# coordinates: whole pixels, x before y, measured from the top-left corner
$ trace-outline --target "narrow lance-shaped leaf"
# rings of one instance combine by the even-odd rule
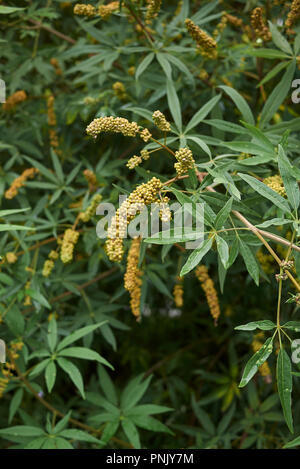
[[[275,25],[270,21],[268,21],[269,27],[272,35],[272,39],[275,45],[284,52],[291,55],[292,57],[293,53],[292,48],[284,36],[280,33]]]
[[[94,331],[96,329],[100,327],[108,321],[103,321],[103,322],[96,324],[86,326],[76,331],[75,331],[61,341],[57,348],[58,351],[66,347],[70,344],[90,333]]]
[[[229,257],[229,250],[228,245],[225,240],[221,237],[220,236],[216,236],[216,242],[217,248],[220,258],[221,261],[225,269],[227,269],[227,265]]]
[[[221,96],[222,95],[217,95],[211,99],[197,111],[195,115],[192,117],[190,121],[186,127],[185,132],[188,132],[199,124],[205,118],[218,102],[220,100]]]
[[[215,220],[215,228],[216,230],[220,230],[224,225],[224,224],[228,218],[232,209],[233,198],[231,197],[226,203],[224,206],[218,213]]]
[[[288,67],[286,71],[281,80],[269,96],[263,108],[259,124],[261,129],[269,122],[276,112],[279,107],[285,99],[290,91],[291,87],[291,83],[294,76],[296,65],[296,60],[293,60]]]
[[[265,362],[272,352],[273,348],[273,338],[268,338],[262,346],[250,359],[247,363],[244,370],[239,386],[241,388],[247,385],[248,383],[256,373],[261,365]]]
[[[167,79],[167,96],[169,108],[172,115],[175,123],[179,131],[183,130],[182,129],[182,124],[181,109],[180,102],[177,95],[174,85],[173,81],[169,79]]]
[[[293,172],[293,168],[285,154],[283,147],[280,144],[278,147],[278,165],[279,169],[284,185],[288,199],[292,207],[296,210],[298,209],[300,200],[299,193],[299,187],[296,179]]]
[[[275,328],[277,328],[276,327],[275,323],[269,320],[262,320],[260,321],[256,321],[250,322],[246,324],[235,327],[235,330],[251,331],[256,329],[265,330],[271,330]]]
[[[239,242],[240,248],[240,252],[244,260],[247,269],[250,275],[253,279],[255,281],[256,285],[259,285],[259,267],[257,262],[249,246],[240,239]]]
[[[81,374],[78,368],[71,362],[70,361],[63,358],[57,358],[57,362],[60,367],[68,374],[70,378],[78,389],[84,400],[85,396],[83,382]]]
[[[244,98],[234,89],[228,86],[223,85],[218,87],[220,88],[226,92],[231,98],[241,113],[245,121],[253,125],[255,125],[255,123],[253,115],[251,110],[248,104]]]
[[[200,248],[194,250],[190,255],[188,259],[182,268],[180,274],[180,276],[184,276],[200,263],[205,254],[211,249],[212,243],[212,238],[208,238],[208,239],[204,241]]]
[[[286,212],[290,213],[290,208],[288,203],[285,199],[262,182],[255,178],[246,174],[238,173],[239,176],[246,182],[257,192],[272,202],[276,206],[282,210]]]
[[[284,415],[287,425],[291,433],[293,433],[293,420],[291,406],[292,381],[292,368],[290,359],[286,351],[281,347],[277,359],[277,381],[278,391]]]

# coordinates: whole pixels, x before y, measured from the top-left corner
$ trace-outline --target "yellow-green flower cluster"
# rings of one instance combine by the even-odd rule
[[[227,13],[225,13],[227,20],[228,23],[238,28],[241,28],[243,25],[243,20],[235,16],[231,15]]]
[[[275,175],[266,178],[263,180],[264,184],[265,184],[280,195],[284,197],[286,197],[286,192],[284,186],[283,181],[280,175]]]
[[[57,154],[60,154],[60,151],[56,149],[59,145],[59,141],[56,129],[57,121],[55,112],[54,103],[55,99],[53,95],[49,95],[47,99],[47,111],[49,130],[49,134],[50,144],[55,150]]]
[[[201,80],[206,81],[209,79],[209,75],[205,69],[201,69],[198,75],[198,76]]]
[[[44,264],[42,272],[42,275],[45,277],[49,277],[54,267],[54,262],[51,260],[47,259]]]
[[[263,11],[261,7],[256,7],[253,11],[251,15],[251,25],[255,32],[256,36],[264,40],[265,41],[267,41],[271,39],[271,34],[263,18]]]
[[[181,308],[183,305],[183,292],[184,294],[183,285],[183,281],[182,277],[178,276],[176,280],[177,280],[177,282],[174,287],[173,294],[174,300],[176,307]]]
[[[158,110],[153,113],[152,117],[155,124],[161,131],[165,132],[169,132],[171,129],[170,124],[166,119],[166,118],[163,113]]]
[[[86,16],[91,17],[95,15],[96,14],[96,10],[94,6],[90,4],[76,4],[74,7],[74,14],[81,16]]]
[[[217,44],[215,40],[204,31],[197,26],[191,19],[188,18],[185,20],[185,24],[189,33],[194,40],[197,44],[202,55],[208,58],[217,58]]]
[[[6,261],[10,264],[12,264],[16,262],[17,261],[17,257],[15,253],[11,252],[9,252],[5,254]]]
[[[127,98],[125,87],[123,83],[118,81],[119,82],[115,82],[112,87],[114,92],[114,93],[118,99],[123,100]]]
[[[87,169],[83,171],[83,174],[89,185],[89,190],[91,191],[95,191],[98,184],[96,176],[94,172],[88,169]]]
[[[289,29],[293,26],[296,21],[300,18],[300,0],[293,0],[287,19],[285,23],[285,26]]]
[[[175,152],[175,156],[178,162],[174,164],[174,167],[178,175],[181,176],[186,173],[187,173],[189,169],[193,169],[195,167],[195,163],[192,152],[190,149],[186,148],[180,148],[179,150]]]
[[[91,201],[91,202],[85,211],[80,213],[79,218],[84,222],[88,222],[96,212],[96,209],[99,203],[101,202],[102,198],[101,194],[95,194]]]
[[[180,13],[182,9],[183,4],[183,0],[179,0],[177,3],[176,9],[174,13],[175,16],[178,16]]]
[[[136,71],[136,67],[134,66],[130,66],[132,67],[129,67],[127,71],[130,76],[134,76]]]
[[[108,256],[111,261],[117,262],[121,261],[124,253],[123,238],[125,235],[127,226],[129,223],[135,216],[138,211],[142,210],[144,206],[158,201],[157,196],[162,187],[162,183],[158,178],[154,177],[146,183],[144,183],[137,187],[121,205],[112,219],[110,227],[108,229],[108,238],[105,244],[106,251]]]
[[[224,30],[227,24],[228,20],[227,16],[224,12],[223,14],[220,22],[217,26],[213,33],[213,37],[215,38],[221,34]]]
[[[100,5],[98,8],[98,13],[101,17],[103,19],[108,19],[111,15],[111,14],[119,9],[120,2],[118,1],[113,1],[106,5]]]
[[[136,238],[132,240],[130,249],[128,254],[127,261],[127,268],[124,277],[124,286],[126,290],[130,293],[130,304],[132,312],[137,319],[141,318],[140,317],[140,311],[141,289],[142,282],[141,278],[143,273],[138,267],[140,251],[141,240],[140,238]]]
[[[23,90],[19,90],[21,91],[17,91],[7,98],[6,102],[3,105],[3,109],[7,111],[8,110],[13,110],[16,105],[17,104],[26,100],[27,99],[27,95],[25,91]]]
[[[162,0],[147,0],[147,8],[146,12],[145,21],[148,25],[149,24],[153,21],[152,20],[156,18],[158,14],[161,7]]]
[[[104,132],[120,133],[124,135],[124,136],[135,137],[139,131],[139,127],[140,128],[136,122],[129,122],[127,119],[118,117],[108,116],[110,117],[102,117],[94,119],[88,126],[86,130],[87,134],[95,138],[101,133]]]
[[[151,139],[152,135],[148,129],[146,128],[145,128],[140,132],[140,136],[145,143],[146,141],[146,143]]]
[[[126,166],[130,169],[134,169],[136,167],[140,164],[141,164],[143,160],[148,160],[150,156],[149,151],[147,150],[141,150],[141,152],[140,156],[135,155],[129,159]]]
[[[77,242],[79,237],[79,233],[72,229],[67,229],[64,234],[63,240],[61,246],[60,257],[63,263],[68,263],[72,261],[73,257],[74,246],[75,246]]]
[[[27,169],[23,171],[23,173],[14,180],[9,188],[5,193],[5,198],[7,199],[11,199],[15,197],[18,193],[18,191],[24,184],[28,179],[31,179],[40,171],[36,168],[32,167]]]
[[[54,267],[54,261],[58,259],[59,256],[57,252],[53,250],[51,250],[48,256],[48,258],[45,262],[43,266],[42,275],[45,277],[49,277]]]
[[[166,222],[165,223],[170,221],[172,217],[171,211],[168,204],[170,200],[169,197],[162,197],[160,201],[160,210],[159,215],[162,222]]]
[[[53,67],[55,71],[56,75],[62,75],[62,70],[57,59],[53,57],[53,58],[50,59],[50,63]]]
[[[211,314],[214,320],[216,326],[220,313],[220,309],[217,291],[215,289],[213,280],[209,276],[207,267],[205,265],[201,265],[196,268],[195,274],[198,279],[205,294],[210,311]]]
[[[30,306],[32,304],[32,300],[30,295],[25,295],[24,303],[23,301],[24,306]],[[25,290],[26,290],[30,289],[31,283],[30,281],[27,281],[25,285]]]
[[[19,354],[18,352],[22,349],[24,344],[22,341],[17,341],[19,342],[14,342],[10,344],[9,358],[13,360],[7,360],[1,371],[3,377],[0,378],[0,398],[2,398],[5,390],[10,380],[14,375],[15,366],[14,361],[18,359],[19,358]]]

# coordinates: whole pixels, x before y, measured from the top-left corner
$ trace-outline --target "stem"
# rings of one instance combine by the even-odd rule
[[[280,307],[281,303],[282,289],[282,278],[280,278],[279,281],[278,297],[277,308],[277,327],[279,331],[279,338],[280,336]],[[283,269],[281,267],[280,271],[280,275],[283,273]]]
[[[157,140],[153,137],[151,137],[151,141],[152,140],[161,146],[167,151],[174,156],[175,156],[175,154],[168,146],[163,144]]]
[[[144,34],[146,38],[152,47],[152,43],[154,42],[154,39],[151,33],[149,32],[144,24],[141,19],[137,16],[132,7],[125,2],[125,5],[131,14],[141,27]]]

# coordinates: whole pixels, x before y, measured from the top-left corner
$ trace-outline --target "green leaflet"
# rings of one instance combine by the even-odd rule
[[[275,328],[276,328],[276,326],[272,321],[266,320],[260,320],[262,321],[257,321],[249,322],[248,324],[242,325],[235,327],[235,330],[239,330],[250,331],[257,329],[264,330],[271,330]]]
[[[248,174],[238,173],[239,176],[246,182],[256,191],[264,197],[268,199],[276,206],[285,212],[290,213],[290,208],[288,202],[281,196],[270,188],[265,184],[252,176],[246,175]]]
[[[273,348],[273,338],[268,338],[262,346],[261,349],[256,352],[250,359],[247,363],[244,370],[239,386],[241,388],[247,385],[248,383],[256,373],[258,369],[267,359],[271,355]]]
[[[291,362],[289,357],[285,349],[281,348],[280,349],[277,360],[277,379],[278,391],[284,415],[289,430],[293,433],[293,420],[291,406],[291,396],[293,383],[292,382],[292,371]]]
[[[203,242],[200,248],[196,249],[192,252],[188,258],[188,259],[182,268],[180,274],[180,276],[184,276],[200,263],[202,259],[205,255],[211,248],[212,244],[212,239],[210,238]]]

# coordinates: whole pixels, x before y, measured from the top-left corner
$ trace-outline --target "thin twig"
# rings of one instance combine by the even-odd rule
[[[76,40],[52,28],[42,24],[41,22],[32,19],[28,19],[29,22],[36,25],[37,27],[43,29],[60,38],[72,44],[76,44]]]

